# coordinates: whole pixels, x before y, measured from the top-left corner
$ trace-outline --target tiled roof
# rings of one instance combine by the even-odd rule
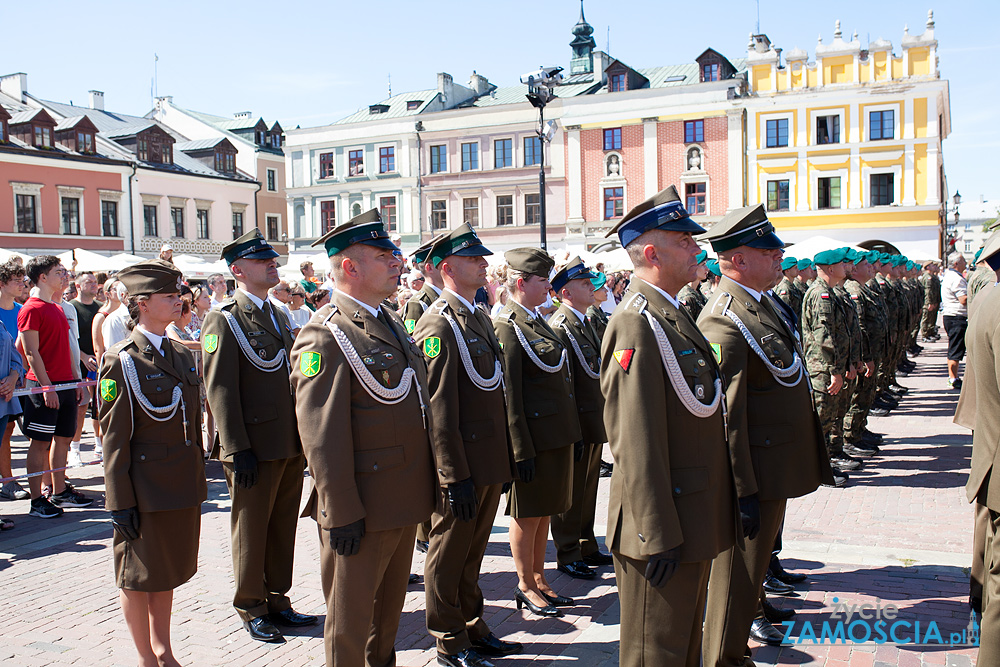
[[[337,120],[332,124],[344,124],[417,115],[423,111],[429,104],[437,98],[439,92],[435,89],[398,94],[376,103],[390,107],[386,112],[371,114],[367,105],[347,117]],[[418,101],[422,103],[416,108],[411,110],[406,107],[410,101]]]

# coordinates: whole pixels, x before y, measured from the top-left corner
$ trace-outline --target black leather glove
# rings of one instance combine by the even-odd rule
[[[139,538],[139,519],[136,507],[132,507],[122,510],[117,510],[111,511],[112,522],[114,530],[120,534],[127,541],[131,541]]]
[[[447,485],[448,500],[452,513],[461,521],[466,522],[475,519],[477,512],[477,501],[474,484],[471,478],[459,482]]]
[[[649,557],[644,576],[654,588],[660,588],[664,585],[671,579],[675,572],[679,563],[680,548],[678,547],[659,554],[654,554]]]
[[[508,481],[503,483],[501,491],[503,495],[505,495],[511,490],[512,486],[512,482]]]
[[[574,443],[574,461],[579,462],[583,460],[585,451],[584,443],[581,439],[581,441]]]
[[[347,525],[330,529],[330,543],[332,548],[336,551],[338,555],[349,557],[355,555],[359,552],[361,540],[365,534],[365,522],[363,518],[357,521]]]
[[[257,459],[252,450],[244,450],[235,453],[233,457],[233,463],[235,478],[235,484],[241,488],[248,489],[254,486],[258,480],[258,464]]]
[[[739,499],[739,504],[743,534],[744,538],[749,539],[753,539],[759,534],[761,521],[760,514],[760,507],[758,498],[756,494]]]
[[[535,474],[535,459],[531,458],[523,461],[517,461],[516,465],[520,480],[521,481],[527,483],[533,481]]]

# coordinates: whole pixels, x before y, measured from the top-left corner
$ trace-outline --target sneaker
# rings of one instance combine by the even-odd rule
[[[67,467],[75,468],[76,467],[82,467],[83,463],[80,450],[71,448],[68,454],[67,461]]]
[[[51,501],[54,505],[72,507],[87,507],[93,504],[94,500],[85,496],[68,485],[64,492],[52,496]]]
[[[0,498],[8,500],[21,500],[28,499],[30,495],[16,480],[12,480],[3,485],[0,489]]]
[[[65,512],[62,509],[56,506],[43,496],[32,500],[29,512],[29,516],[34,516],[45,519],[59,517]]]
[[[41,491],[41,496],[47,499],[51,499],[53,492],[52,487],[47,485],[43,485]],[[69,488],[69,484],[67,482],[67,488]]]
[[[949,378],[948,382],[951,389],[956,390],[961,390],[962,386],[962,380],[959,378]]]
[[[613,468],[613,464],[606,462],[602,460],[600,466],[599,476],[606,478],[612,476]]]
[[[99,442],[95,444],[94,454],[97,461],[103,461],[103,450],[102,443]]]

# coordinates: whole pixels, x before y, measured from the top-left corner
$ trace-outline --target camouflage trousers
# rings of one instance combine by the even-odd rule
[[[861,372],[856,380],[854,389],[843,424],[843,437],[846,443],[854,443],[860,440],[864,429],[867,425],[868,415],[877,390],[877,374],[867,378]]]
[[[845,381],[843,388],[835,396],[813,388],[814,401],[828,453],[832,457],[840,457],[844,454],[843,449],[844,445],[843,428],[844,418],[848,409],[852,392],[852,381]]]
[[[937,310],[931,312],[924,308],[920,326],[921,335],[925,337],[931,336],[937,331]]]

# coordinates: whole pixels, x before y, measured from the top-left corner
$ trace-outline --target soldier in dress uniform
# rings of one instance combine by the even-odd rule
[[[615,463],[611,484],[607,535],[615,563],[621,610],[620,664],[624,667],[647,665],[697,667],[701,660],[702,626],[711,560],[735,544],[738,525],[736,495],[727,442],[722,377],[709,343],[676,300],[676,293],[695,276],[698,247],[691,234],[705,232],[686,212],[673,185],[631,210],[614,229],[635,266],[634,278],[611,319],[602,347],[601,387],[605,398],[605,422]]]
[[[551,284],[561,302],[559,309],[547,322],[561,340],[565,349],[570,350],[573,384],[583,439],[575,445],[571,505],[568,511],[551,517],[551,533],[557,549],[557,559],[560,570],[576,578],[592,578],[596,575],[590,568],[614,564],[610,555],[601,552],[594,531],[594,526],[602,450],[607,439],[603,419],[604,401],[600,386],[600,338],[584,313],[593,305],[593,279],[597,277],[583,263],[579,257],[574,257],[552,277]]]
[[[747,634],[763,643],[780,644],[782,636],[758,611],[760,592],[784,518],[787,499],[804,496],[824,484],[834,483],[820,425],[812,404],[809,382],[796,332],[788,326],[768,289],[780,278],[783,242],[777,237],[762,204],[731,211],[704,237],[718,254],[723,279],[698,321],[727,381],[728,434],[742,521],[747,538],[744,549],[736,544],[713,560],[705,625],[704,664],[716,667],[744,666]]]
[[[441,295],[421,317],[414,333],[427,363],[432,419],[431,438],[437,469],[439,500],[431,519],[430,542],[425,568],[426,623],[437,644],[439,664],[454,667],[485,667],[491,664],[484,656],[501,656],[520,652],[522,644],[498,640],[483,619],[485,599],[477,581],[504,485],[508,487],[515,474],[513,451],[507,428],[501,350],[488,315],[473,304],[476,291],[486,283],[486,256],[491,254],[468,224],[462,225],[433,244],[425,264],[434,264],[445,286]]]
[[[1000,474],[995,479],[991,474],[998,464],[998,443],[1000,439],[1000,382],[997,371],[1000,366],[1000,290],[996,286],[1000,279],[1000,233],[994,233],[987,241],[980,258],[994,273],[992,287],[984,287],[977,296],[974,312],[970,308],[970,318],[966,342],[968,354],[966,378],[962,390],[964,395],[968,384],[975,382],[975,391],[970,405],[973,425],[973,449],[970,475],[966,488],[969,501],[985,507],[986,522],[984,558],[984,572],[980,642],[977,664],[984,665],[1000,664],[1000,583],[1000,479]]]
[[[423,244],[411,255],[415,267],[420,269],[424,277],[424,283],[420,290],[405,303],[402,315],[406,331],[412,335],[415,330],[417,323],[430,305],[439,298],[444,287],[439,270],[428,259],[428,255],[433,245],[445,235],[439,234]],[[427,553],[430,527],[430,519],[417,527],[416,538],[416,550]]]
[[[372,209],[335,228],[314,243],[326,249],[337,288],[329,301],[298,334],[291,356],[292,376],[301,439],[314,484],[303,514],[318,522],[321,574],[327,610],[324,632],[327,667],[390,667],[395,664],[394,643],[408,583],[416,525],[428,518],[434,506],[435,484],[429,433],[428,386],[423,358],[395,311],[380,304],[385,297],[395,291],[401,264],[377,211]]]
[[[208,495],[201,444],[201,409],[199,382],[192,353],[166,336],[166,326],[180,315],[181,272],[164,260],[149,260],[124,269],[118,276],[130,292],[127,307],[135,325],[129,337],[108,350],[100,374],[100,420],[103,431],[106,507],[112,514],[115,575],[126,623],[143,665],[178,665],[171,651],[169,626],[174,589],[189,580],[197,571],[201,505]]]
[[[702,250],[696,258],[698,266],[696,278],[681,289],[676,298],[688,312],[692,319],[696,321],[707,302],[707,297],[701,292],[700,286],[704,280],[708,277],[709,273],[706,263],[708,258],[707,251]]]
[[[256,228],[225,246],[222,253],[238,286],[233,297],[208,313],[203,323],[204,376],[208,401],[216,420],[217,430],[212,456],[222,461],[231,500],[231,539],[236,588],[233,604],[253,640],[280,643],[284,638],[277,626],[296,627],[316,624],[317,617],[294,612],[287,594],[291,586],[297,516],[301,498],[304,464],[289,379],[290,325],[284,313],[271,307],[267,291],[279,282],[275,251]]]
[[[507,416],[518,474],[508,495],[507,512],[511,515],[510,541],[519,583],[514,593],[518,608],[525,604],[532,613],[549,616],[562,615],[556,606],[572,604],[572,600],[557,594],[545,579],[544,564],[550,516],[569,510],[572,498],[572,473],[574,446],[582,437],[572,380],[569,353],[558,336],[534,310],[547,299],[551,287],[548,277],[555,263],[548,254],[538,248],[518,248],[504,253],[507,264],[506,286],[509,298],[494,320],[494,330],[503,349],[505,382],[508,393]]]
[[[608,291],[605,287],[607,278],[605,273],[599,272],[592,280],[594,288],[594,303],[587,308],[586,315],[589,322],[594,329],[598,337],[599,343],[603,338],[603,336],[608,324],[609,318],[607,312],[602,308],[602,304],[608,299]]]

